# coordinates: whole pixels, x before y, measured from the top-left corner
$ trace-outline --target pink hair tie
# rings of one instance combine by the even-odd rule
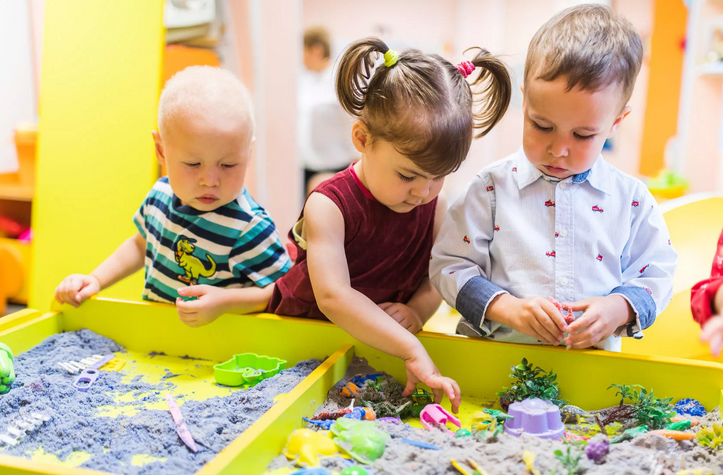
[[[463,61],[456,66],[456,67],[458,71],[462,74],[464,78],[467,78],[469,74],[470,74],[474,71],[476,67],[475,66],[472,62],[468,61]]]

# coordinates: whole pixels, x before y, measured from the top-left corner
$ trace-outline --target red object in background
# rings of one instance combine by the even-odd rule
[[[291,242],[287,242],[286,244],[286,248],[292,262],[295,263],[298,255],[296,246],[292,243]]]
[[[17,238],[28,231],[29,228],[10,218],[4,216],[0,216],[0,232],[1,232],[12,238]]]

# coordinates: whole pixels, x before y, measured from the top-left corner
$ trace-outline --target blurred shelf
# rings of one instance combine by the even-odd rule
[[[698,72],[699,76],[723,76],[723,62],[712,62],[710,63],[706,63],[699,66]]]
[[[0,184],[0,200],[31,202],[34,194],[34,188],[25,185],[5,184]]]

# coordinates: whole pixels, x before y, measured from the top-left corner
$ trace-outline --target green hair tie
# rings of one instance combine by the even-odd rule
[[[390,49],[385,53],[384,54],[384,63],[386,67],[391,67],[396,64],[396,63],[398,59],[398,53],[395,51]]]

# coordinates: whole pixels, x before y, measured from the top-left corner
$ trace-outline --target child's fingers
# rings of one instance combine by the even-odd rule
[[[191,286],[178,288],[177,290],[180,295],[187,297],[199,297],[205,295],[208,291],[211,286],[205,285],[193,285]]]
[[[432,387],[433,399],[433,403],[436,404],[441,404],[444,395],[444,391],[442,388],[438,388]]]
[[[385,302],[378,305],[379,308],[385,311],[390,307],[396,304],[392,302]]]
[[[530,322],[532,329],[537,333],[537,337],[548,344],[555,345],[563,338],[561,333],[557,336],[558,331],[555,327],[554,323],[549,320],[549,316],[541,309],[535,311]],[[551,331],[545,326],[545,322],[554,329]]]
[[[723,317],[717,316],[707,321],[704,325],[702,331],[700,335],[701,342],[705,343],[709,341],[712,335],[723,332]]]
[[[182,312],[184,314],[191,315],[196,314],[198,309],[196,307],[198,300],[194,301],[190,301],[186,302],[182,298],[178,297],[176,300],[176,305],[179,316]]]
[[[592,311],[587,311],[577,319],[571,324],[567,326],[567,331],[571,333],[576,333],[581,331],[590,326],[599,319],[599,313]]]
[[[578,311],[585,311],[590,305],[590,299],[585,299],[583,300],[571,303],[565,303],[561,304],[565,307],[568,307],[572,309],[573,312]]]
[[[407,397],[414,393],[416,389],[416,384],[415,380],[411,377],[408,376],[404,391],[403,391],[402,395],[403,397]]]
[[[446,383],[444,386],[445,392],[450,400],[452,412],[456,415],[459,411],[459,407],[461,404],[461,391],[458,384],[455,380],[448,378],[444,378]]]
[[[567,325],[560,312],[554,304],[548,300],[543,299],[540,303],[540,308],[550,317],[543,320],[546,325],[546,328],[554,335],[559,334],[558,342],[562,338],[564,329]]]
[[[716,333],[711,336],[710,342],[710,350],[713,356],[716,357],[720,356],[723,345],[723,335],[720,333]]]
[[[566,340],[566,346],[569,348],[589,348],[601,340],[604,335],[605,327],[604,323],[598,320],[597,320],[585,329],[577,333],[571,333]]]

